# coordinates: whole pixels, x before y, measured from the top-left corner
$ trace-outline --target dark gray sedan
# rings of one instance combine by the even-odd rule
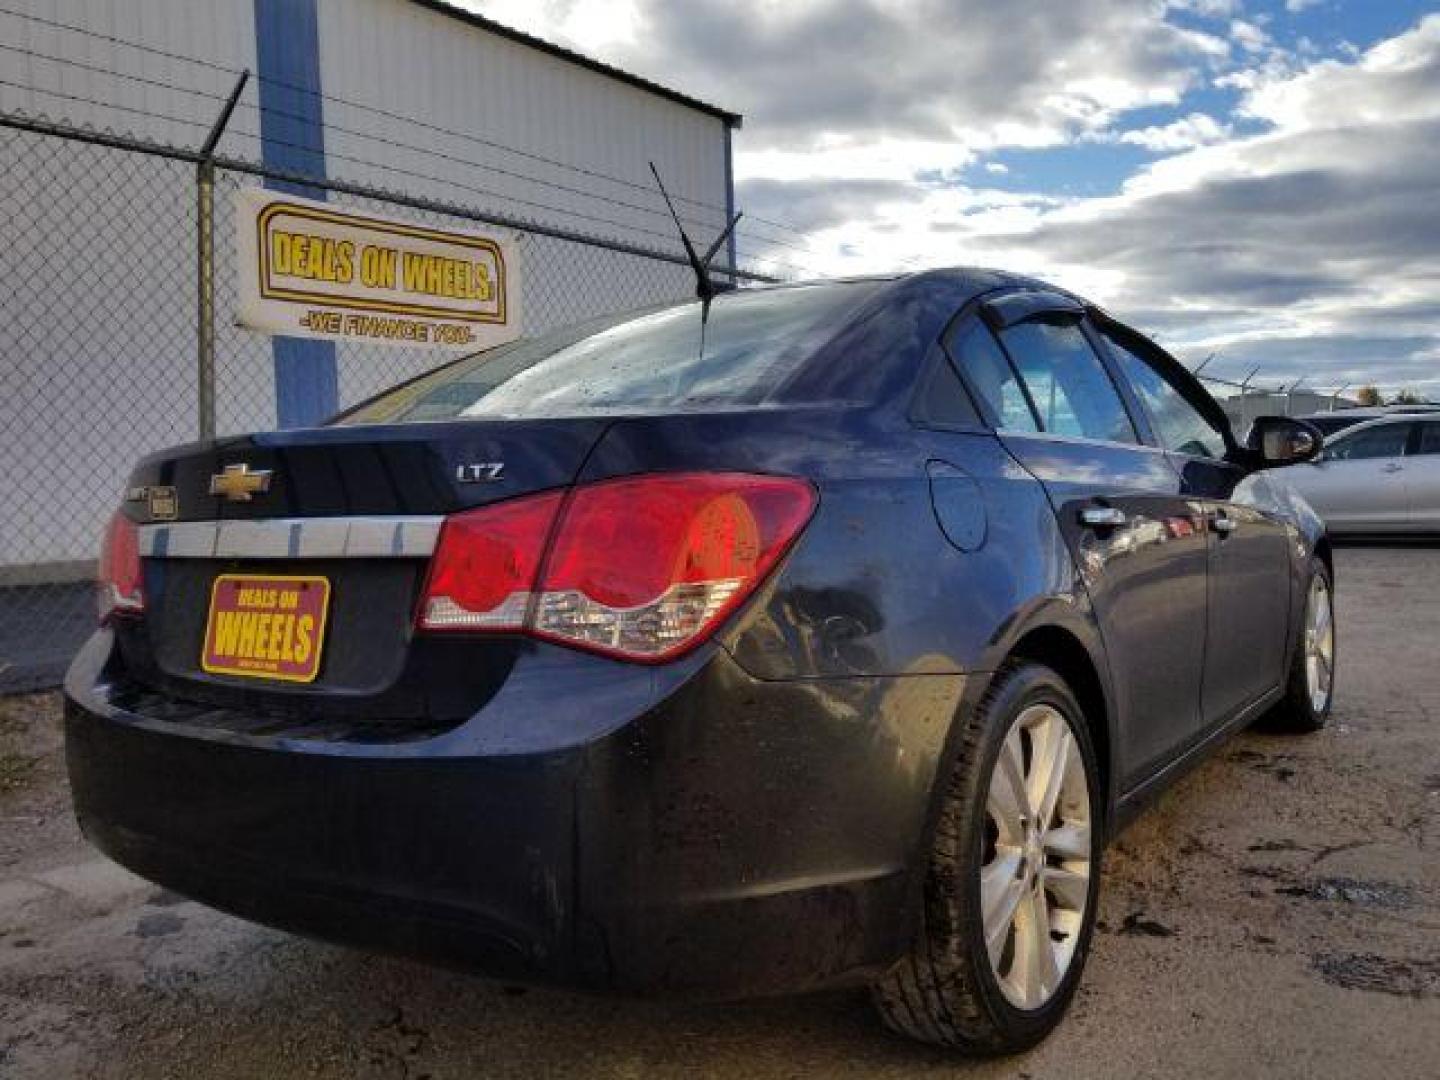
[[[733,996],[868,983],[888,1024],[919,1038],[979,1053],[1025,1048],[1055,1027],[1073,997],[1092,940],[1104,843],[1158,791],[1253,720],[1304,733],[1327,722],[1333,685],[1332,562],[1323,525],[1274,470],[1310,459],[1322,445],[1315,429],[1283,417],[1259,420],[1243,446],[1198,382],[1158,346],[1081,299],[1034,280],[990,271],[957,270],[737,292],[611,319],[468,357],[393,390],[320,428],[219,439],[161,451],[136,465],[102,559],[101,625],[67,676],[67,755],[84,833],[121,863],[182,893],[267,924],[524,979],[616,992]]]

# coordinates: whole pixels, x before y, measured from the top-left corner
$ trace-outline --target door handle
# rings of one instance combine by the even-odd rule
[[[1215,532],[1223,535],[1227,535],[1233,533],[1238,528],[1239,522],[1222,513],[1218,513],[1213,516],[1211,521],[1212,527]]]
[[[1094,528],[1115,528],[1125,525],[1128,519],[1124,511],[1114,507],[1095,506],[1083,508],[1080,512],[1080,520],[1084,525]]]

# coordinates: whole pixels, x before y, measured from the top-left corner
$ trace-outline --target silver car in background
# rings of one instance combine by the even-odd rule
[[[1330,533],[1440,533],[1440,415],[1397,414],[1359,424],[1328,438],[1319,458],[1288,471],[1286,478],[1323,518]]]
[[[1366,421],[1393,416],[1405,416],[1423,413],[1433,413],[1440,417],[1440,406],[1424,403],[1366,407],[1350,407],[1296,417],[1319,429],[1328,441],[1341,431]]]

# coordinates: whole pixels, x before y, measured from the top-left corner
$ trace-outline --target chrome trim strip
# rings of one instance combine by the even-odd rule
[[[139,527],[140,555],[153,558],[244,558],[269,559],[368,558],[422,558],[434,553],[443,517],[437,516],[374,516],[208,521],[151,524]]]

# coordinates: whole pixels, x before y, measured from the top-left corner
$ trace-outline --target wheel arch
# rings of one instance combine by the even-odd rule
[[[1056,672],[1073,691],[1082,710],[1094,746],[1101,776],[1103,827],[1108,837],[1115,819],[1117,801],[1115,752],[1117,748],[1115,699],[1098,629],[1092,620],[1075,611],[1068,603],[1046,603],[1012,626],[1008,635],[996,642],[983,669],[969,674],[945,748],[938,761],[924,829],[916,852],[917,862],[929,850],[945,793],[945,779],[952,772],[961,751],[959,733],[963,726],[961,719],[980,708],[997,676],[1018,660],[1043,664]]]
[[[1007,662],[1029,661],[1045,665],[1055,671],[1070,688],[1081,708],[1095,751],[1103,791],[1107,794],[1104,803],[1105,825],[1108,836],[1115,800],[1113,778],[1116,774],[1114,759],[1113,714],[1109,693],[1098,662],[1078,636],[1067,628],[1054,623],[1029,628],[1016,642],[1009,652]]]
[[[1316,540],[1314,546],[1314,554],[1321,559],[1329,576],[1332,593],[1335,586],[1335,577],[1333,551],[1332,543],[1328,533],[1322,533]]]
[[[1115,704],[1102,642],[1096,624],[1073,611],[1063,614],[1068,605],[1047,605],[996,645],[994,667],[970,673],[944,753],[938,760],[926,824],[909,864],[909,882],[902,914],[902,938],[908,940],[918,926],[923,905],[927,863],[946,793],[946,785],[961,752],[963,718],[982,706],[997,678],[1016,663],[1031,662],[1050,668],[1067,684],[1079,703],[1096,755],[1102,793],[1100,829],[1102,845],[1108,841],[1117,823]]]

